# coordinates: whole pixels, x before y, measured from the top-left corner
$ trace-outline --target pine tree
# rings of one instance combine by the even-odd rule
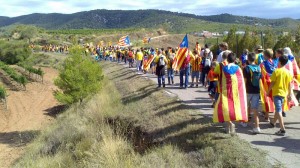
[[[239,51],[243,51],[245,49],[249,49],[247,50],[251,51],[253,47],[252,44],[252,39],[251,37],[249,28],[247,28],[244,35],[243,36],[240,42],[239,49]]]
[[[59,102],[64,103],[69,105],[78,102],[82,103],[83,99],[87,98],[90,95],[96,93],[101,87],[101,82],[103,79],[102,71],[99,65],[89,57],[85,56],[83,50],[80,46],[76,46],[70,50],[70,55],[65,61],[60,71],[59,76],[54,82],[56,86],[60,89],[54,92],[55,97]]]
[[[268,30],[265,32],[264,41],[264,48],[273,48],[275,44],[275,36],[273,31],[272,30]]]
[[[236,33],[237,30],[236,27],[232,27],[229,32],[227,36],[225,37],[224,41],[228,43],[228,46],[229,50],[235,51],[236,49],[236,36],[237,38]]]

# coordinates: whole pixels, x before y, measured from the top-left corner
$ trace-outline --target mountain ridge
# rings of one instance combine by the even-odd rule
[[[198,23],[205,21],[208,22],[251,25],[258,26],[266,26],[276,28],[296,28],[300,23],[300,19],[283,18],[275,19],[267,19],[255,17],[234,15],[226,13],[217,15],[202,16],[193,14],[173,12],[161,10],[155,10],[151,9],[145,10],[112,10],[99,9],[95,10],[78,12],[70,14],[52,13],[45,14],[41,13],[36,13],[14,17],[0,16],[0,27],[16,24],[30,24],[42,27],[48,29],[82,29],[86,28],[97,29],[123,28],[136,27],[149,27],[168,24],[179,24],[185,21],[192,20]]]

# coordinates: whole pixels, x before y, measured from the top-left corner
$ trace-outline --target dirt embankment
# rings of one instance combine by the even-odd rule
[[[26,146],[33,138],[43,128],[53,120],[51,113],[53,108],[59,104],[55,99],[52,92],[55,88],[52,80],[59,74],[56,70],[49,68],[43,68],[45,74],[44,79],[44,83],[33,82],[26,85],[27,91],[8,91],[8,96],[7,100],[8,110],[5,110],[4,106],[1,104],[0,111],[0,167],[9,167],[13,162],[16,159],[22,154]]]

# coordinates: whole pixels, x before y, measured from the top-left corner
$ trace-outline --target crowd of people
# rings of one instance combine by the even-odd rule
[[[69,46],[67,45],[56,45],[49,44],[41,46],[41,51],[46,52],[50,52],[63,53],[67,54],[69,51]],[[36,47],[34,46],[36,45],[32,44],[31,43],[30,48],[34,49]]]
[[[138,73],[151,73],[157,75],[158,88],[174,84],[174,74],[179,74],[179,89],[186,89],[189,87],[203,87],[207,88],[208,94],[212,101],[212,106],[214,109],[213,122],[227,122],[226,133],[235,133],[235,124],[232,122],[240,122],[243,126],[247,126],[249,122],[253,120],[253,127],[252,131],[255,135],[261,133],[259,118],[259,112],[262,112],[265,121],[269,122],[270,127],[275,127],[278,120],[281,129],[274,134],[284,136],[286,132],[283,119],[290,108],[294,106],[298,106],[300,74],[299,67],[289,47],[278,49],[275,52],[271,49],[263,49],[262,46],[257,45],[252,53],[245,49],[241,57],[229,50],[227,42],[219,43],[220,53],[215,57],[207,44],[201,49],[198,43],[193,51],[187,53],[180,67],[174,66],[176,59],[178,48],[137,48],[139,49],[112,47],[105,48],[96,47],[91,50],[87,47],[86,53],[94,56],[96,60],[101,60],[128,63],[128,68],[133,68],[135,63],[135,67]],[[273,121],[269,117],[269,113],[274,113]],[[191,82],[189,82],[189,76],[191,76]]]

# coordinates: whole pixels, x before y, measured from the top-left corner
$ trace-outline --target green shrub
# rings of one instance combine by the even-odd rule
[[[20,41],[0,41],[0,60],[8,64],[15,64],[22,61],[26,60],[30,55],[32,52],[27,43]]]
[[[7,95],[6,90],[3,85],[0,85],[0,99],[5,99],[6,97],[6,93]]]
[[[72,104],[78,102],[82,102],[84,98],[85,98],[94,93],[100,90],[101,86],[101,82],[103,78],[102,71],[99,65],[89,57],[86,57],[83,53],[80,47],[78,46],[70,50],[70,55],[64,62],[60,71],[59,77],[54,81],[55,85],[60,89],[54,92],[55,97],[59,102],[67,104]]]

